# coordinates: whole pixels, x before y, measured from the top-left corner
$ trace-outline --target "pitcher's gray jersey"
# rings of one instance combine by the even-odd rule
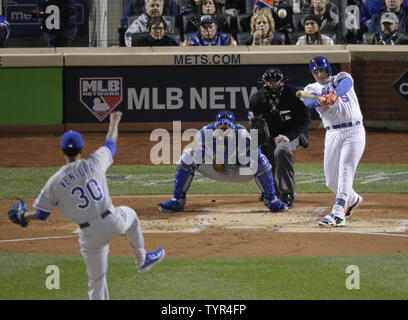
[[[111,151],[106,146],[102,146],[87,158],[70,163],[64,166],[50,178],[36,199],[33,206],[42,211],[51,212],[53,206],[57,206],[63,215],[73,223],[80,224],[91,220],[98,217],[107,210],[113,211],[114,209],[109,193],[105,174],[107,170],[113,162]]]

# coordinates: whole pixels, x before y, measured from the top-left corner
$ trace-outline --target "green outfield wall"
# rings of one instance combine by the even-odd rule
[[[39,68],[0,68],[0,90],[2,115],[0,118],[0,125],[10,126],[11,125],[49,125],[62,124],[63,118],[63,108],[62,67],[41,67]]]

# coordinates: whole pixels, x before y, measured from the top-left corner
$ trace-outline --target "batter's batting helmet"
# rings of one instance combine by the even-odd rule
[[[317,56],[313,58],[312,58],[309,64],[309,68],[310,72],[321,69],[325,69],[326,67],[328,75],[331,76],[332,74],[332,70],[329,62],[328,59],[322,56]]]
[[[215,127],[224,127],[235,128],[235,117],[233,113],[234,112],[224,110],[219,112],[218,113],[216,117],[215,123]]]

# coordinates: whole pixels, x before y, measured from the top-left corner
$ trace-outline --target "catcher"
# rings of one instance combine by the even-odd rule
[[[230,111],[221,111],[217,114],[215,122],[204,127],[196,134],[196,141],[200,147],[196,148],[189,148],[185,150],[178,161],[178,165],[176,173],[173,193],[173,197],[163,203],[158,203],[159,210],[163,212],[170,212],[183,211],[186,203],[186,194],[193,179],[194,175],[196,169],[205,176],[213,180],[219,181],[241,183],[246,183],[254,179],[261,190],[264,194],[264,205],[272,212],[280,212],[285,211],[289,208],[284,203],[276,198],[274,187],[272,172],[272,166],[268,160],[261,152],[257,144],[251,149],[251,138],[249,133],[241,124],[236,124],[234,114]],[[246,164],[243,159],[250,159]]]

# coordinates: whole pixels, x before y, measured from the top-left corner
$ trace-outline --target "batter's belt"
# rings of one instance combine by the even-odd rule
[[[343,128],[348,127],[356,126],[360,124],[360,121],[354,121],[352,122],[342,123],[337,125],[331,126],[326,127],[327,130]]]

